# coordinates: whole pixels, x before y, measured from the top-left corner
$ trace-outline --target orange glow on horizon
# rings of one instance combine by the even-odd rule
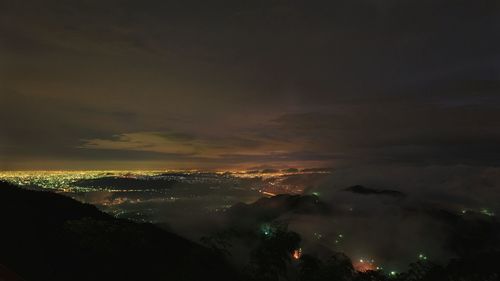
[[[353,266],[356,271],[361,272],[373,271],[378,269],[373,260],[368,260],[360,259],[359,261],[353,262]]]

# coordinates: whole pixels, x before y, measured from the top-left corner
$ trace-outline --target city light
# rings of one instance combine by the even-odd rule
[[[373,259],[366,259],[362,258],[357,261],[353,263],[353,266],[356,271],[360,272],[364,272],[378,270],[378,268],[375,263],[375,260]]]
[[[293,259],[298,260],[301,258],[302,254],[302,250],[303,249],[299,248],[295,250],[294,250],[292,254]]]

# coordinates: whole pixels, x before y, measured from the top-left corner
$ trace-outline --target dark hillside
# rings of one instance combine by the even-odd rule
[[[1,223],[0,242],[0,263],[10,272],[15,273],[25,280],[188,280],[236,280],[232,270],[221,257],[209,250],[174,234],[166,232],[150,224],[140,224],[113,218],[94,207],[54,193],[25,190],[4,182],[0,182],[0,219]]]

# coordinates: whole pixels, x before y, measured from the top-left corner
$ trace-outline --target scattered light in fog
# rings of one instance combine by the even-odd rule
[[[375,265],[375,261],[372,259],[359,259],[358,261],[353,263],[353,266],[356,271],[363,272],[376,270],[379,268]]]
[[[294,250],[292,254],[293,259],[298,260],[301,258],[302,254],[302,250],[303,249],[299,248],[295,250]]]
[[[480,213],[487,216],[492,216],[490,217],[496,216],[494,215],[496,214],[488,209],[485,208],[481,209]]]
[[[271,225],[266,223],[267,224],[262,224],[261,227],[261,232],[266,236],[271,236],[273,232],[273,229]]]
[[[319,240],[324,236],[320,233],[315,232],[314,234],[313,234],[316,239]]]

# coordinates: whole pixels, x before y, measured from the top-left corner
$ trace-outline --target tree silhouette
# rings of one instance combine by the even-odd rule
[[[251,251],[250,262],[250,273],[252,279],[265,281],[266,280],[287,280],[287,267],[291,260],[291,255],[294,250],[298,248],[301,240],[300,236],[297,233],[289,231],[287,224],[281,223],[272,223],[271,226],[272,231],[261,233],[257,246]]]

